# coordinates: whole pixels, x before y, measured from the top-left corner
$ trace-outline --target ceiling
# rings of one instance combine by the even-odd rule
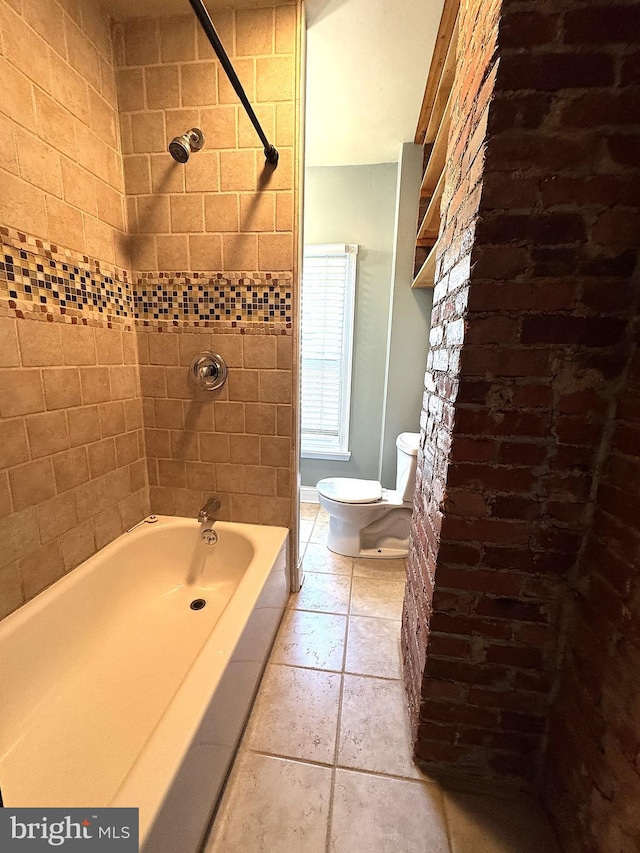
[[[307,42],[305,161],[308,166],[355,165],[397,161],[401,143],[413,140],[444,0],[306,0]],[[183,13],[191,10],[187,0],[100,0],[102,6],[117,20],[137,16]],[[204,0],[215,22],[215,8],[273,5],[274,0]]]

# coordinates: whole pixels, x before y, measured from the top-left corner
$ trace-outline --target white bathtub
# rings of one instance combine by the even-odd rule
[[[140,849],[146,853],[191,853],[199,848],[217,800],[286,603],[289,585],[285,528],[217,522],[218,543],[209,547],[200,540],[200,524],[190,519],[160,517],[156,524],[144,523],[118,539],[0,623],[0,786],[6,806],[127,806],[140,808]],[[189,604],[197,598],[207,599],[205,608],[195,611]]]

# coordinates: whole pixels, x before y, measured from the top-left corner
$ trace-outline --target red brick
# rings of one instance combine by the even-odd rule
[[[483,687],[472,687],[468,694],[469,702],[476,705],[497,708],[511,711],[532,712],[544,710],[545,703],[539,694],[520,691],[491,690]]]
[[[551,343],[556,344],[580,344],[592,347],[603,347],[618,343],[624,331],[625,325],[624,320],[611,317],[590,318],[570,316],[531,315],[523,318],[521,339],[523,344]]]
[[[623,42],[628,44],[631,40],[631,33],[636,33],[640,31],[640,10],[636,5],[610,5],[569,10],[564,17],[564,41],[569,44],[588,45],[586,44],[600,45]]]
[[[549,132],[544,135],[533,131],[521,130],[505,131],[492,140],[487,150],[486,161],[488,171],[498,171],[525,170],[530,175],[546,175],[552,168],[558,172],[574,168],[580,162],[592,162],[593,150],[585,141],[576,139],[567,134],[563,136]],[[552,239],[547,242],[573,242],[569,239],[559,240]],[[484,239],[484,230],[480,238]],[[548,232],[551,237],[554,232]]]
[[[501,645],[490,645],[486,652],[486,656],[487,662],[502,664],[528,669],[540,669],[544,661],[544,657],[540,649],[533,647],[524,647]]]
[[[498,40],[501,47],[508,47],[521,48],[553,42],[558,26],[558,18],[533,11],[523,11],[504,15],[500,21]]]
[[[520,713],[508,710],[504,710],[500,716],[500,727],[508,731],[516,731],[534,734],[535,733],[541,733],[545,731],[546,717],[537,715]]]
[[[473,566],[479,564],[481,557],[481,551],[480,547],[474,545],[459,543],[454,543],[443,541],[440,545],[438,558],[444,563]]]
[[[514,388],[511,402],[515,406],[521,406],[527,408],[550,408],[553,400],[553,393],[552,389],[549,385],[533,384],[519,385]]]
[[[607,210],[599,218],[593,229],[593,239],[601,245],[610,246],[640,246],[640,212],[636,212],[617,210]],[[636,160],[635,165],[640,165],[640,154],[637,149],[634,153]],[[636,146],[640,147],[640,136],[633,137]]]
[[[470,649],[469,641],[461,638],[437,633],[432,631],[429,641],[428,648],[428,654],[441,657],[464,658],[468,656]]]
[[[548,617],[539,604],[510,598],[494,598],[486,596],[481,599],[476,609],[477,615],[505,619],[538,622],[548,622]]]
[[[527,411],[509,410],[498,412],[494,415],[486,410],[459,409],[456,416],[456,428],[461,433],[471,434],[476,433],[486,436],[511,436],[542,437],[548,434],[550,423],[550,418],[548,414]]]
[[[612,85],[615,80],[615,67],[611,54],[581,51],[574,53],[534,53],[514,54],[502,57],[498,77],[498,85],[504,90],[533,90],[554,92],[562,89]]]
[[[522,442],[501,442],[499,446],[497,461],[502,464],[534,466],[542,464],[546,458],[548,451],[544,444],[533,444]]]
[[[532,273],[534,277],[545,278],[561,276],[573,276],[580,266],[581,250],[575,247],[550,247],[531,247]]]
[[[561,123],[567,127],[592,128],[599,125],[632,125],[640,122],[640,90],[635,88],[616,92],[592,92],[582,95],[566,104],[561,115]]]
[[[519,595],[522,580],[519,575],[509,573],[486,570],[473,570],[469,571],[451,568],[443,565],[438,568],[437,581],[443,588],[451,588],[464,589],[476,592],[483,592],[500,595]]]
[[[449,465],[448,476],[448,482],[450,486],[462,486],[470,488],[487,489],[493,489],[504,492],[528,491],[534,480],[533,472],[528,467],[505,467],[460,463],[453,463]]]
[[[546,349],[525,349],[511,350],[506,348],[495,349],[467,346],[461,352],[461,370],[464,375],[479,375],[490,374],[495,376],[526,377],[546,377],[550,375],[549,354]]]
[[[572,281],[556,280],[549,283],[537,282],[533,284],[528,282],[499,284],[492,282],[475,281],[470,296],[469,306],[470,311],[479,312],[502,310],[508,311],[513,310],[544,310],[551,311],[572,309],[577,303],[577,287]]]
[[[508,640],[512,638],[512,626],[504,622],[491,620],[471,615],[467,616],[461,615],[450,615],[443,613],[434,613],[432,624],[435,631],[436,627],[440,631],[455,634],[467,635],[500,640]]]
[[[536,519],[541,515],[542,507],[539,501],[535,500],[517,497],[513,497],[497,496],[494,500],[492,508],[492,515],[497,518],[504,518],[519,519],[531,521]]]
[[[505,172],[497,168],[496,172],[485,170],[482,191],[481,210],[530,208],[534,206],[537,200],[539,179]],[[495,278],[495,274],[488,274],[486,278]]]
[[[609,153],[615,162],[622,165],[636,167],[640,166],[640,154],[639,147],[640,139],[639,135],[625,134],[623,135],[610,136],[607,140],[607,145]]]
[[[505,666],[485,664],[472,663],[434,658],[428,658],[425,676],[428,682],[431,678],[442,679],[447,679],[468,684],[497,685],[504,683],[509,671]]]
[[[575,415],[580,414],[585,415],[593,413],[601,414],[606,411],[608,404],[608,400],[591,389],[576,391],[570,394],[566,394],[559,398],[557,405],[557,409],[565,414],[571,414]]]
[[[496,452],[496,446],[494,441],[477,438],[460,438],[456,436],[452,442],[451,453],[451,459],[462,461],[475,462],[486,462],[491,461],[495,458]]]
[[[465,490],[452,490],[447,491],[445,506],[445,513],[453,515],[462,516],[482,517],[490,515],[490,510],[486,498],[476,492],[472,492]]]

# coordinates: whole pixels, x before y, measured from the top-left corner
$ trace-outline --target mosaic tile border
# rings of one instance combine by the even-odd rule
[[[132,317],[133,292],[129,274],[126,270],[105,267],[99,261],[6,227],[0,227],[1,248],[0,265],[0,298],[9,302],[8,306],[33,312],[41,311],[53,314],[67,314],[72,317],[94,318],[103,322],[118,318]]]
[[[0,310],[4,316],[63,317],[64,322],[103,325],[131,324],[143,326],[228,329],[232,332],[245,330],[254,333],[291,333],[293,325],[293,273],[150,272],[137,274],[134,282],[128,270],[106,266],[99,261],[10,228],[0,226]]]
[[[292,327],[293,313],[293,281],[291,273],[255,275],[240,273],[188,273],[162,273],[138,276],[134,292],[134,317],[154,321],[172,321],[190,324],[229,324],[231,328],[261,324]]]

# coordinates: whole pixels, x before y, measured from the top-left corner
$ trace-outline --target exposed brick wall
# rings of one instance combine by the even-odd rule
[[[640,534],[638,522],[638,503],[640,496],[640,354],[637,349],[638,327],[636,322],[635,335],[636,348],[630,360],[611,433],[610,449],[598,495],[590,534],[583,551],[575,584],[581,593],[576,623],[557,701],[551,711],[549,741],[545,757],[542,790],[546,804],[554,816],[567,853],[635,853],[640,843],[640,723],[638,708],[640,693]]]
[[[455,85],[460,87],[450,138],[444,228],[446,250],[439,263],[423,420],[423,432],[403,628],[406,679],[416,735],[416,755],[426,761],[445,761],[467,771],[533,778],[538,767],[549,704],[570,625],[567,591],[581,579],[576,567],[591,520],[612,416],[628,353],[628,330],[640,219],[638,215],[638,60],[630,41],[637,30],[638,3],[599,8],[574,0],[553,0],[538,4],[503,0],[499,8],[470,0],[462,6],[460,62]],[[490,44],[497,30],[499,63],[493,68],[481,45]],[[461,127],[468,128],[468,144],[460,148]],[[493,86],[491,108],[479,117]],[[605,487],[602,499],[614,500]],[[485,142],[484,159],[476,153]]]

